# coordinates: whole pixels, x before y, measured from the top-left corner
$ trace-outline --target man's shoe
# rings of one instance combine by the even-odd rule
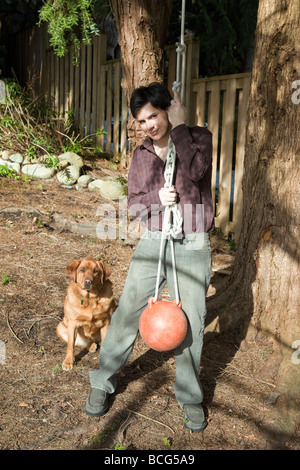
[[[89,394],[85,408],[85,410],[86,414],[90,416],[97,417],[104,415],[108,410],[108,393],[100,389],[92,388]]]
[[[184,427],[192,432],[202,432],[206,427],[208,423],[205,419],[205,418],[204,412],[201,405],[199,404],[187,404],[183,406],[184,412]]]

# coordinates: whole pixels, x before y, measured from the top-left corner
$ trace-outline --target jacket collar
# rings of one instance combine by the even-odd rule
[[[144,148],[153,152],[154,152],[154,149],[152,139],[150,137],[146,137],[144,141],[143,142],[142,141],[141,148]]]

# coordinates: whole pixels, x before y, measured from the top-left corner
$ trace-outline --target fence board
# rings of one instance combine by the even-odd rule
[[[97,91],[97,121],[99,129],[104,129],[105,125],[105,111],[106,89],[106,69],[103,65],[106,55],[105,51],[106,49],[106,43],[105,34],[97,37],[98,43],[98,51],[97,72],[97,76],[99,79],[99,85]],[[97,137],[97,145],[104,147],[104,135]]]
[[[80,70],[79,66],[76,66],[75,69],[75,75],[74,94],[75,98],[74,111],[74,121],[76,126],[79,127],[79,116],[80,96]]]
[[[92,133],[95,133],[97,129],[97,100],[98,76],[98,69],[97,65],[98,61],[98,55],[100,51],[98,49],[98,38],[97,35],[93,42],[93,50],[92,73],[92,105],[91,103],[92,109],[92,114],[91,121],[92,129]],[[96,142],[95,138],[94,141]]]
[[[85,112],[86,100],[86,60],[87,48],[84,46],[81,47],[80,56],[80,100],[79,119],[79,123],[81,131],[85,134],[85,120],[86,116]]]
[[[120,123],[120,75],[121,63],[117,61],[114,65],[114,69],[115,73],[114,78],[114,120],[113,139],[113,143],[114,155],[119,154],[120,127],[119,125]]]
[[[106,106],[106,133],[107,131],[106,138],[106,145],[105,150],[110,153],[112,138],[112,131],[111,133],[112,127],[111,125],[112,121],[112,93],[113,87],[112,85],[113,73],[112,67],[107,67],[107,85]]]
[[[213,148],[212,159],[212,195],[213,201],[215,201],[216,195],[217,168],[218,150],[219,135],[220,115],[220,82],[216,81],[212,83],[210,89],[208,111],[208,127],[212,134],[212,144]]]
[[[59,112],[60,116],[63,116],[64,114],[64,107],[65,109],[64,102],[64,85],[65,81],[64,72],[64,58],[62,58],[59,62]]]
[[[222,123],[221,155],[220,162],[219,184],[218,213],[218,225],[224,234],[228,233],[229,215],[230,210],[231,194],[232,161],[233,147],[233,137],[235,117],[236,91],[236,79],[226,80],[226,85],[224,97]]]
[[[55,77],[54,88],[54,92],[55,108],[56,112],[59,112],[59,82],[60,84],[59,77],[59,59],[56,55],[55,60]]]
[[[206,94],[206,86],[205,82],[200,82],[194,86],[194,90],[197,94],[196,99],[196,116],[195,125],[202,126],[202,128],[205,124],[205,116]]]
[[[73,111],[74,107],[74,89],[75,77],[73,63],[73,49],[72,47],[68,56],[69,66],[70,75],[69,90],[69,104],[68,111]]]
[[[85,118],[85,122],[84,126],[85,130],[85,135],[87,136],[91,134],[91,119],[92,107],[91,109],[92,101],[92,46],[86,48],[87,52],[86,73],[86,97]]]
[[[126,165],[127,149],[127,121],[128,117],[127,98],[125,94],[126,93],[122,93],[122,102],[121,104],[122,108],[121,127],[121,134],[120,155],[120,160],[121,164],[125,166]]]

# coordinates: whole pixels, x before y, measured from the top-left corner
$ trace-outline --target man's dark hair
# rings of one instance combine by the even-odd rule
[[[131,97],[130,102],[130,106],[131,112],[134,118],[136,118],[136,116],[142,107],[148,103],[149,103],[155,108],[165,110],[169,107],[171,102],[172,98],[167,88],[163,85],[159,83],[155,82],[147,86],[142,86],[134,90]]]

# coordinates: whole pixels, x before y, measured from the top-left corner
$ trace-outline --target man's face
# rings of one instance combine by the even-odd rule
[[[137,114],[137,120],[140,124],[141,130],[155,142],[158,143],[163,140],[168,138],[171,129],[171,125],[168,119],[168,112],[157,108],[155,108],[149,103],[145,104]]]

